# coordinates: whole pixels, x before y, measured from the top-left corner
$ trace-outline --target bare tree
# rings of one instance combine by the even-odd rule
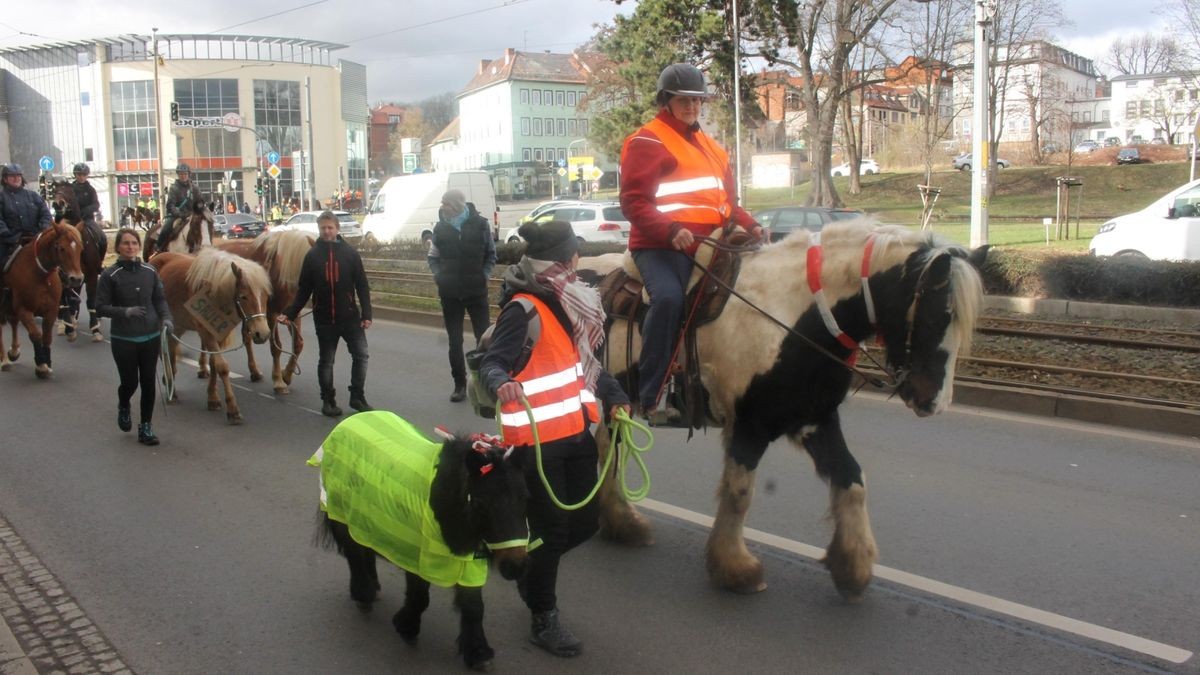
[[[1183,50],[1173,37],[1166,35],[1159,36],[1147,33],[1126,38],[1117,37],[1110,46],[1103,60],[1104,65],[1123,75],[1134,75],[1170,72],[1187,66]]]
[[[809,156],[812,168],[812,187],[807,201],[808,205],[841,206],[842,202],[831,180],[830,167],[836,120],[840,102],[854,87],[866,85],[865,81],[848,86],[846,75],[852,51],[870,35],[891,10],[897,0],[812,0],[802,3],[791,0],[774,0],[768,4],[774,24],[778,25],[785,39],[785,46],[764,48],[763,56],[771,63],[785,65],[800,75],[798,91],[806,115]]]
[[[1131,107],[1131,111],[1127,111],[1127,118],[1150,121],[1167,143],[1174,143],[1185,139],[1175,137],[1191,128],[1190,121],[1200,108],[1200,102],[1194,93],[1197,89],[1194,77],[1189,74],[1183,74],[1177,78],[1172,77],[1167,81],[1157,85],[1144,96],[1127,102]],[[1137,114],[1130,114],[1135,107]]]

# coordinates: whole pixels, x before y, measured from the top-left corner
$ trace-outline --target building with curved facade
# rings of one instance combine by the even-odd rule
[[[345,189],[366,193],[368,107],[365,66],[333,57],[345,45],[302,39],[236,35],[125,35],[117,37],[0,49],[0,162],[15,161],[23,166],[28,182],[36,182],[40,159],[49,158],[55,175],[68,175],[76,162],[88,163],[105,218],[116,221],[121,208],[152,194],[161,198],[180,161],[189,164],[202,191],[214,202],[268,206],[304,194],[322,201]],[[263,196],[256,194],[259,179],[263,179]],[[280,160],[271,168],[275,152]]]

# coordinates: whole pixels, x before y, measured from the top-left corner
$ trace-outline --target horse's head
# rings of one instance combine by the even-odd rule
[[[515,456],[503,447],[485,440],[474,441],[469,438],[453,438],[444,442],[430,496],[430,506],[441,528],[443,538],[450,550],[459,555],[473,553],[484,543],[490,549],[502,576],[507,579],[519,578],[527,564],[528,527],[526,523],[526,507],[528,495],[522,466]]]
[[[265,314],[270,286],[269,278],[260,267],[252,274],[239,268],[239,264],[251,264],[230,261],[232,272],[236,281],[234,299],[238,314],[255,344],[265,343],[270,335],[270,326]]]
[[[58,266],[69,287],[77,289],[83,285],[84,277],[81,266],[82,240],[79,231],[70,225],[62,223],[57,223],[48,230],[43,242],[36,245],[39,250],[44,247],[48,248],[48,258],[51,264]]]
[[[903,341],[891,340],[888,345],[888,363],[900,377],[897,392],[909,408],[922,417],[939,413],[951,402],[956,362],[959,353],[968,349],[982,300],[981,281],[976,269],[986,258],[986,246],[968,253],[958,248],[922,247],[910,255],[905,263],[901,280],[906,296],[910,299],[905,316],[905,336]]]
[[[74,190],[69,182],[63,181],[54,181],[51,187],[51,203],[58,217],[69,217],[73,220],[78,220],[78,213],[77,202]]]

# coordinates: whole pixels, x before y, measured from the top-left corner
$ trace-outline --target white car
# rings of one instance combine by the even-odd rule
[[[1157,260],[1200,261],[1200,180],[1195,180],[1170,192],[1141,211],[1117,217],[1101,226],[1089,245],[1090,254],[1098,256],[1134,256]]]
[[[551,220],[562,220],[570,222],[577,237],[581,242],[627,243],[632,226],[623,213],[618,202],[569,202],[544,209],[534,218],[535,222],[545,222]],[[521,240],[518,231],[520,225],[509,228],[501,233],[501,242],[516,242]]]
[[[283,231],[294,230],[309,233],[319,237],[317,218],[324,211],[307,211],[297,213],[288,218],[281,224],[271,229],[275,231]],[[363,233],[358,221],[347,211],[332,211],[337,217],[340,225],[339,234],[344,240],[350,243],[355,243],[361,240]]]
[[[870,175],[880,173],[880,168],[875,159],[861,159],[859,167],[859,175]],[[850,175],[851,171],[849,163],[845,163],[831,168],[831,176],[836,177],[846,177]]]

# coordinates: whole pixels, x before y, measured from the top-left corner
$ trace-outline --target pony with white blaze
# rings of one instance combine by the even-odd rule
[[[977,270],[986,256],[986,247],[970,252],[907,228],[855,221],[831,224],[822,231],[819,241],[800,231],[774,244],[744,253],[732,294],[719,317],[696,329],[696,354],[709,422],[721,427],[726,460],[718,491],[718,510],[705,553],[712,582],[744,593],[765,589],[761,562],[744,545],[743,524],[753,496],[755,471],[769,444],[784,435],[809,453],[819,475],[830,484],[830,510],[835,529],[824,560],[841,595],[857,600],[870,582],[877,551],[867,511],[864,474],[845,443],[838,409],[850,389],[860,343],[874,336],[885,346],[885,373],[906,405],[922,418],[944,410],[951,400],[956,357],[968,348],[982,301],[982,286]],[[631,544],[650,541],[649,522],[632,508],[608,480],[601,494],[602,534]],[[637,368],[627,357],[641,352],[636,326],[631,347],[627,341],[628,321],[613,319],[605,349],[609,371],[625,385]]]

